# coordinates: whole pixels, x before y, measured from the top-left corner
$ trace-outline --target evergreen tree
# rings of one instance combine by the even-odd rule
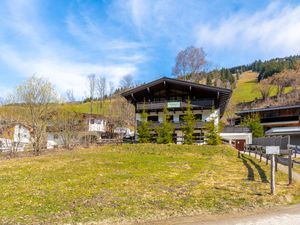
[[[250,128],[252,132],[253,138],[261,137],[264,136],[264,132],[263,127],[260,122],[260,118],[258,114],[252,114],[252,115],[245,117],[241,124],[243,126],[248,127]]]
[[[196,120],[195,116],[192,111],[191,108],[191,103],[190,99],[188,99],[188,103],[186,112],[184,118],[183,118],[185,125],[183,128],[184,138],[184,144],[193,144],[194,140],[193,133],[194,133],[194,129],[196,124]]]
[[[174,128],[169,120],[170,116],[169,116],[167,107],[165,107],[163,111],[163,118],[161,126],[157,127],[156,131],[158,136],[157,139],[157,143],[164,144],[171,143],[173,142],[173,138]]]
[[[214,118],[205,124],[206,134],[205,133],[206,140],[208,145],[217,145],[221,144],[221,140],[220,131],[222,129],[222,125],[220,122],[217,126],[216,123],[216,119]]]
[[[148,114],[145,109],[145,103],[143,106],[143,110],[141,116],[141,123],[139,124],[137,129],[138,133],[138,142],[141,143],[149,143],[151,139],[150,126],[150,122],[146,119],[148,119]]]

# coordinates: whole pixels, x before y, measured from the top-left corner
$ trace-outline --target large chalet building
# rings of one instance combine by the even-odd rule
[[[197,143],[204,143],[204,127],[205,123],[212,119],[215,119],[217,123],[223,115],[227,104],[233,92],[229,89],[210,86],[195,83],[171,78],[164,77],[154,81],[129,90],[122,94],[127,100],[129,103],[133,104],[135,108],[136,126],[138,125],[141,120],[141,114],[144,107],[148,114],[148,121],[151,121],[153,127],[158,126],[162,121],[163,111],[165,107],[168,109],[171,121],[175,129],[174,138],[174,142],[179,143],[183,143],[183,131],[182,133],[183,119],[189,98],[191,102],[191,108],[197,120],[194,136]]]

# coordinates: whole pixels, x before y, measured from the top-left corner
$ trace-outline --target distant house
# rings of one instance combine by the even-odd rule
[[[23,151],[30,143],[30,128],[20,123],[18,123],[11,127],[7,127],[6,125],[5,129],[1,129],[0,136],[0,151],[8,151],[12,149],[12,147],[14,147],[19,151]]]
[[[78,144],[82,144],[87,141],[97,142],[101,139],[103,134],[108,131],[107,130],[107,118],[101,115],[97,114],[92,114],[84,113],[81,118],[84,121],[78,121],[79,126],[74,127],[74,131],[76,132]],[[47,148],[50,149],[59,147],[63,147],[64,143],[63,136],[61,135],[61,131],[54,127],[49,126],[47,130]]]
[[[141,113],[144,106],[149,115],[148,120],[152,122],[153,127],[158,126],[162,121],[163,110],[165,106],[169,110],[170,119],[175,128],[174,137],[174,142],[181,144],[183,141],[183,135],[182,128],[184,124],[183,119],[187,106],[188,99],[190,99],[192,110],[197,120],[194,136],[197,143],[204,143],[204,127],[205,123],[213,119],[218,123],[219,119],[223,116],[226,106],[230,98],[232,91],[228,89],[209,86],[181,80],[164,77],[155,81],[136,87],[121,94],[126,98],[129,103],[133,104],[135,108],[136,126],[141,122]]]
[[[290,137],[291,144],[300,144],[300,104],[295,104],[297,105],[281,106],[261,108],[246,110],[241,111],[236,113],[239,117],[239,118],[235,120],[235,124],[239,124],[244,118],[252,114],[257,114],[260,116],[260,120],[263,127],[264,127],[265,133],[268,136],[285,135],[289,135]]]
[[[125,138],[132,138],[134,136],[134,132],[132,132],[129,128],[125,127],[117,127],[114,129],[114,133],[119,135],[120,137]]]

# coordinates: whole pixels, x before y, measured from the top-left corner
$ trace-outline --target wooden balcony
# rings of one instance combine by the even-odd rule
[[[165,107],[167,107],[169,109],[177,109],[186,108],[188,104],[187,101],[158,101],[160,102],[141,103],[137,103],[136,109],[138,110],[142,110],[144,106],[146,110],[161,110]],[[192,100],[191,103],[191,108],[200,108],[209,109],[213,108],[214,104],[214,100],[210,99],[203,99],[199,100]]]
[[[179,129],[183,127],[184,125],[185,127],[185,123],[183,122],[173,122],[171,123],[175,129]],[[203,128],[205,123],[204,121],[197,121],[195,125],[195,128]],[[151,125],[150,126],[151,128],[155,128],[161,125],[161,123],[157,122],[150,121]],[[137,124],[138,126],[142,123],[139,121],[137,121]]]

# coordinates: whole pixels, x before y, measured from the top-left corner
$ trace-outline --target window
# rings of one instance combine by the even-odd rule
[[[184,116],[186,115],[179,115],[179,121],[182,122],[184,121]]]
[[[173,115],[169,115],[168,121],[171,122],[173,122],[174,116]]]
[[[148,116],[148,121],[156,122],[160,121],[158,119],[158,116]]]
[[[196,114],[194,115],[196,120],[198,121],[202,121],[202,114]],[[184,116],[186,115],[179,115],[179,121],[182,122],[184,121]]]
[[[202,114],[195,114],[195,117],[197,121],[202,121]]]

